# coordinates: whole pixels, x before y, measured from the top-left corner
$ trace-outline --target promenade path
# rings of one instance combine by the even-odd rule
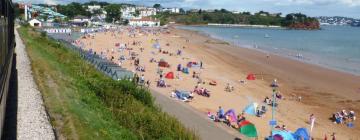
[[[206,140],[238,140],[243,139],[243,136],[238,132],[231,128],[221,124],[217,124],[208,119],[206,114],[205,113],[201,113],[187,104],[181,101],[173,100],[166,96],[153,90],[151,90],[152,95],[155,97],[155,102],[161,106],[162,110],[175,117],[187,127],[193,130],[199,135],[201,139]]]

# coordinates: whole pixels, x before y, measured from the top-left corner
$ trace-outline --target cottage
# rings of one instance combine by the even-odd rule
[[[144,8],[146,9],[141,9],[139,10],[140,14],[140,17],[144,17],[156,15],[157,13],[156,14],[156,9],[154,8]]]
[[[83,16],[75,16],[73,20],[75,22],[88,22],[91,20],[87,17]]]
[[[71,23],[72,25],[77,26],[88,26],[91,22],[91,21],[88,17],[82,16],[75,16]]]
[[[132,26],[150,26],[148,27],[160,26],[160,21],[156,19],[149,17],[143,17],[139,19],[130,19],[129,21],[129,25]]]
[[[42,26],[42,22],[34,18],[35,19],[33,19],[28,22],[30,25],[30,26],[35,27],[41,27]]]

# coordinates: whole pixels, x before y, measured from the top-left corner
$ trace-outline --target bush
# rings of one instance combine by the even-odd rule
[[[40,35],[40,36],[44,38],[45,37],[47,36],[47,32],[43,31],[42,31]]]

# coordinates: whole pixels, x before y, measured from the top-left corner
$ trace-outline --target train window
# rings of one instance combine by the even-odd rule
[[[5,52],[4,48],[6,47],[5,40],[5,38],[4,37],[6,32],[3,30],[5,29],[4,26],[5,25],[4,22],[4,18],[1,14],[0,17],[1,15],[0,20],[0,75],[2,75],[3,67],[5,59]]]

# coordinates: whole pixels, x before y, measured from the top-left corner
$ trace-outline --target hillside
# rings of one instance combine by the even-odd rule
[[[233,13],[223,9],[217,10],[210,12],[200,10],[197,12],[189,12],[185,14],[173,14],[164,12],[157,15],[155,17],[160,19],[162,24],[165,24],[169,22],[175,22],[180,24],[191,25],[198,25],[211,23],[228,24],[240,24],[257,25],[280,26],[285,27],[291,29],[319,29],[320,27],[319,21],[315,18],[309,17],[301,13],[289,14],[284,17],[281,17],[281,13],[275,14],[271,14],[267,12],[261,11],[252,15],[248,12],[238,13]]]
[[[99,72],[74,52],[66,48],[61,44],[47,38],[45,34],[40,34],[33,29],[28,27],[20,27],[19,32],[25,44],[31,63],[35,80],[43,97],[45,106],[51,119],[51,123],[54,128],[59,139],[150,139],[199,139],[192,131],[187,129],[176,119],[161,111],[161,109],[155,105],[151,93],[145,89],[139,88],[133,83],[129,81],[115,81]]]

